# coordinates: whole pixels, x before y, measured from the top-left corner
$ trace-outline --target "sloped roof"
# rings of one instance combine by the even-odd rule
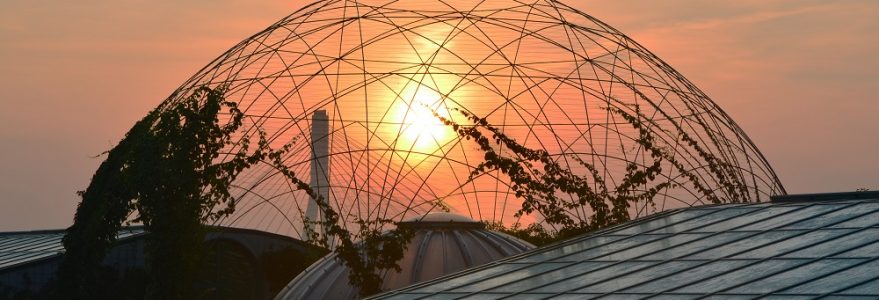
[[[685,299],[718,296],[725,298],[750,298],[765,296],[800,299],[824,296],[873,299],[879,298],[879,192],[836,194],[833,201],[819,201],[822,197],[792,197],[769,203],[716,205],[668,211],[602,231],[531,251],[486,265],[382,295],[381,299],[497,299],[541,299],[636,298]]]
[[[64,254],[64,248],[62,243],[62,239],[66,232],[65,230],[44,230],[42,231],[34,231],[6,232],[0,233],[0,271],[17,266],[48,258]],[[121,240],[145,233],[141,227],[131,227],[121,230],[117,236],[117,240]]]

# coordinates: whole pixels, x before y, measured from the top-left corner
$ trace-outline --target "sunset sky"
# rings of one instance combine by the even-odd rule
[[[111,148],[136,121],[156,106],[189,77],[227,49],[301,7],[303,1],[253,1],[233,0],[211,1],[84,1],[9,0],[0,4],[0,198],[0,230],[56,229],[70,225],[77,200],[75,191],[84,189],[101,159],[95,156]],[[743,128],[771,163],[789,193],[853,191],[858,188],[879,189],[879,137],[879,100],[879,2],[871,0],[811,1],[756,0],[748,1],[567,1],[572,5],[622,31],[662,58],[703,90]]]

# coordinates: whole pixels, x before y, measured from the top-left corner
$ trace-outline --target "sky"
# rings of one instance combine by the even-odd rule
[[[63,1],[35,0],[4,0],[0,5],[0,203],[0,231],[62,228],[71,224],[78,198],[74,192],[84,189],[102,159],[99,155],[113,146],[135,122],[160,103],[184,81],[236,43],[261,30],[304,5],[304,1],[201,0],[197,1],[97,0]],[[566,1],[575,7],[619,29],[666,61],[711,97],[745,130],[773,167],[789,193],[852,191],[861,187],[879,191],[879,137],[879,120],[879,0],[812,1],[808,0],[654,1],[639,0],[595,1]]]

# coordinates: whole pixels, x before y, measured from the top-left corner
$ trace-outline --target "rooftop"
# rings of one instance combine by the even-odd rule
[[[827,296],[872,299],[879,297],[879,193],[875,192],[845,193],[778,197],[767,203],[715,205],[671,210],[588,235],[531,251],[479,267],[381,295],[381,299],[440,299],[477,298],[481,299],[602,298],[654,298],[684,299],[717,296],[750,298],[763,296],[805,298]]]
[[[64,249],[62,239],[66,232],[65,230],[43,230],[39,231],[0,232],[0,271],[36,261],[55,257],[64,254]],[[117,240],[124,240],[131,237],[140,235],[144,233],[142,227],[129,227],[119,232],[117,236]]]
[[[402,258],[398,262],[401,271],[386,270],[379,274],[383,277],[382,290],[393,290],[483,264],[532,249],[534,246],[516,238],[497,232],[486,230],[484,224],[473,220],[465,216],[448,213],[436,212],[410,219],[398,225],[413,228],[414,235],[403,250]],[[275,299],[358,299],[359,289],[349,283],[348,275],[350,270],[335,253],[331,253],[309,267],[289,283]]]

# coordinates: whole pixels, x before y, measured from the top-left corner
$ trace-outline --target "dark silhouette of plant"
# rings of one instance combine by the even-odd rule
[[[149,277],[148,297],[158,299],[190,299],[196,295],[193,284],[198,272],[204,234],[204,223],[218,219],[235,211],[235,199],[229,192],[230,184],[244,170],[271,155],[281,155],[271,149],[260,133],[258,146],[251,150],[247,138],[240,142],[229,137],[241,127],[243,115],[235,103],[224,101],[225,87],[213,88],[203,87],[196,90],[184,100],[163,109],[154,110],[132,128],[116,147],[106,153],[108,158],[100,165],[87,189],[79,193],[82,199],[78,206],[73,225],[68,229],[63,241],[67,253],[59,269],[60,287],[59,298],[93,299],[99,289],[96,271],[126,219],[134,212],[133,222],[142,222],[145,230],[151,233],[147,239],[145,247]],[[228,122],[221,124],[220,113],[228,109]],[[223,153],[223,149],[236,149],[230,153]],[[217,162],[222,154],[223,162]]]
[[[634,115],[618,107],[606,108],[610,112],[619,115],[635,129],[639,131],[641,138],[637,142],[654,157],[661,156],[673,166],[677,172],[686,179],[688,183],[713,204],[733,202],[748,202],[760,199],[751,199],[747,185],[736,167],[719,159],[709,151],[695,138],[691,136],[676,122],[671,122],[671,128],[657,124],[655,119],[644,115],[636,104],[634,107]],[[655,144],[655,139],[649,129],[661,131],[671,136],[678,136],[683,147],[688,147],[698,155],[705,163],[717,186],[712,186],[677,159],[671,154]],[[669,120],[673,118],[660,109],[654,107],[659,114]],[[696,119],[695,123],[709,131],[708,126],[700,119]],[[712,134],[708,136],[715,145],[719,143]]]
[[[304,226],[307,235],[311,237],[308,241],[317,246],[332,250],[349,270],[349,283],[359,288],[360,296],[364,297],[381,292],[382,278],[381,274],[387,270],[402,271],[397,262],[402,258],[408,243],[414,235],[413,231],[406,227],[396,227],[386,231],[387,225],[395,224],[393,220],[380,218],[374,219],[364,219],[355,215],[347,215],[353,219],[351,226],[356,225],[356,231],[349,230],[345,221],[337,211],[319,194],[312,189],[309,184],[301,180],[284,164],[280,155],[269,155],[270,161],[291,183],[298,190],[304,191],[310,198],[314,199],[322,215],[322,219],[314,221],[308,219],[303,215],[304,222],[313,226]],[[317,232],[316,227],[323,227],[323,234]],[[331,246],[333,240],[336,240],[335,247]]]
[[[553,233],[538,225],[530,225],[524,228],[517,224],[510,228],[505,228],[500,224],[491,224],[492,228],[542,244],[614,225],[630,220],[630,207],[636,203],[655,206],[654,198],[664,190],[677,186],[671,180],[656,180],[662,176],[664,161],[672,166],[698,190],[714,203],[737,201],[735,195],[748,194],[745,185],[735,172],[733,167],[723,163],[703,148],[696,140],[679,130],[681,140],[696,151],[707,163],[709,169],[720,184],[719,190],[726,193],[723,197],[719,196],[716,189],[708,187],[692,172],[667,151],[657,144],[649,126],[664,130],[650,119],[642,115],[638,107],[634,106],[634,114],[615,107],[606,109],[610,112],[620,115],[638,132],[637,144],[650,156],[641,163],[627,162],[624,175],[614,184],[609,183],[596,166],[585,161],[576,155],[568,154],[563,156],[585,170],[585,174],[577,174],[569,168],[560,164],[561,155],[552,155],[543,149],[530,149],[520,144],[485,119],[459,109],[454,109],[472,124],[462,125],[437,113],[433,114],[465,140],[473,140],[484,155],[484,159],[470,173],[469,180],[496,170],[510,179],[510,189],[523,203],[516,216],[539,213],[554,230]],[[576,211],[591,211],[588,217],[572,214]]]
[[[276,150],[272,149],[260,130],[256,149],[251,150],[249,138],[232,140],[231,135],[241,127],[243,115],[235,103],[224,101],[225,88],[202,87],[172,107],[160,107],[138,122],[114,148],[106,153],[107,157],[96,172],[88,188],[79,194],[82,198],[71,226],[64,239],[66,254],[59,271],[60,282],[59,298],[93,299],[100,288],[97,270],[124,222],[135,212],[132,222],[143,222],[145,230],[151,233],[145,246],[150,282],[147,298],[188,299],[196,296],[195,283],[202,260],[205,223],[217,220],[234,212],[236,199],[229,192],[230,185],[243,170],[260,162],[270,162],[295,185],[317,200],[325,219],[315,223],[327,229],[326,233],[313,240],[316,245],[329,249],[331,240],[339,241],[333,252],[351,269],[350,282],[359,287],[363,296],[381,292],[381,271],[391,269],[399,270],[397,263],[413,233],[405,228],[383,231],[392,219],[365,220],[355,217],[353,222],[358,228],[354,234],[348,230],[336,211],[284,165],[282,158],[295,141]],[[220,124],[219,115],[224,108],[228,110],[228,123]],[[231,153],[223,153],[223,149],[238,149]]]
[[[585,176],[581,176],[561,165],[547,151],[531,149],[521,145],[484,119],[460,110],[456,110],[467,119],[473,122],[474,126],[463,126],[447,118],[437,115],[446,125],[451,126],[458,135],[468,140],[473,140],[484,153],[484,161],[477,165],[470,175],[471,180],[479,175],[496,170],[508,176],[511,183],[510,189],[514,192],[516,197],[523,200],[521,209],[517,211],[516,216],[539,212],[549,224],[554,225],[561,231],[584,232],[606,227],[630,220],[628,209],[633,202],[643,201],[652,204],[653,197],[661,190],[670,186],[669,182],[648,186],[662,171],[661,163],[664,157],[660,155],[653,155],[652,165],[642,169],[634,163],[629,163],[623,178],[616,187],[609,187],[597,168],[574,155],[567,155],[590,173]],[[587,218],[578,220],[569,212],[588,207],[594,213]],[[650,143],[652,138],[642,131],[639,143]],[[510,157],[501,153],[492,145],[501,145],[511,153]],[[562,194],[573,196],[571,201],[561,197]],[[485,130],[491,135],[485,135],[481,129]]]
[[[521,223],[515,223],[510,226],[509,227],[500,222],[483,222],[486,226],[486,230],[498,231],[515,237],[528,242],[538,247],[549,244],[560,239],[558,233],[554,233],[549,231],[545,228],[535,223],[523,227]]]

